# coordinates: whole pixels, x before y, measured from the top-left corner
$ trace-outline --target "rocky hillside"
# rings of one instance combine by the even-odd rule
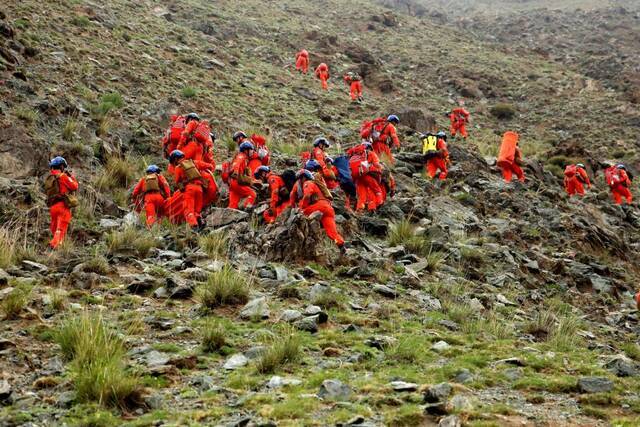
[[[631,297],[640,283],[638,204],[622,208],[612,205],[599,168],[605,159],[623,160],[638,171],[639,107],[614,84],[619,74],[595,75],[585,68],[584,55],[597,55],[576,42],[566,41],[580,59],[569,63],[530,49],[519,35],[498,31],[481,39],[467,28],[392,11],[373,1],[212,2],[188,0],[164,4],[151,1],[21,1],[0,7],[0,216],[4,224],[0,231],[0,425],[362,425],[638,425],[640,406],[638,319]],[[325,239],[317,222],[292,213],[269,227],[258,216],[217,207],[208,211],[206,231],[198,235],[170,224],[150,231],[136,225],[136,216],[129,213],[127,192],[146,164],[159,161],[159,139],[171,113],[194,110],[209,118],[220,137],[216,147],[216,162],[229,159],[230,132],[241,129],[269,134],[276,169],[297,165],[297,157],[319,133],[336,140],[335,153],[357,142],[357,128],[362,119],[389,112],[400,114],[403,148],[394,169],[399,193],[375,215],[351,215],[336,202],[339,224],[350,245],[344,258]],[[40,187],[49,156],[64,154],[80,179],[82,189],[68,243],[57,253],[47,252],[48,218]],[[453,165],[445,184],[425,180],[415,133],[434,123],[446,128],[444,113],[462,97],[472,114],[471,139],[450,143]],[[508,128],[521,132],[528,183],[504,185],[493,162],[501,133]],[[597,185],[584,200],[567,200],[561,188],[561,167],[573,159],[586,162]],[[326,93],[316,80],[292,72],[293,54],[303,46],[311,52],[312,65],[327,61],[334,76]],[[365,103],[351,105],[340,75],[355,68],[365,77]],[[618,42],[621,53],[634,41],[632,33]],[[623,66],[635,67],[630,54]],[[552,51],[563,46],[543,43]]]

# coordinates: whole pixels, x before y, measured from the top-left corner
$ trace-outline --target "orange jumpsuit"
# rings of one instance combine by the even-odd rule
[[[433,179],[439,171],[439,180],[445,180],[448,174],[447,165],[449,161],[449,154],[446,143],[443,138],[439,138],[436,147],[439,152],[440,153],[436,156],[428,159],[426,165],[428,175]]]
[[[304,49],[297,53],[296,58],[296,70],[301,72],[302,73],[306,74],[308,72],[309,60],[309,56],[308,52]]]
[[[251,172],[252,177],[259,166],[270,166],[270,155],[268,149],[266,145],[266,139],[262,136],[254,134],[248,139],[254,144],[255,150],[249,159],[248,166]],[[260,151],[262,150],[264,156],[260,159]],[[243,139],[240,143],[247,140]]]
[[[322,88],[325,90],[329,89],[328,88],[327,81],[329,78],[329,69],[327,65],[328,64],[322,63],[318,65],[319,66],[315,69],[315,73],[317,77],[321,80]]]
[[[182,151],[185,155],[185,159],[189,159],[202,161],[216,165],[215,164],[213,156],[213,142],[210,137],[207,136],[206,140],[203,142],[194,137],[190,137],[198,126],[199,122],[192,120],[187,124],[178,144],[177,149]]]
[[[280,194],[281,190],[286,188],[284,180],[280,176],[273,173],[270,173],[267,178],[270,191],[270,198],[269,209],[264,212],[263,216],[266,222],[270,223],[274,222],[279,215],[290,206],[290,200],[288,199],[282,200]]]
[[[350,77],[349,75],[345,75],[344,79],[346,83],[350,85],[350,96],[353,101],[357,100],[358,98],[362,97],[362,83],[360,79],[355,80]]]
[[[133,190],[132,197],[135,201],[138,197],[143,196],[144,206],[146,217],[146,224],[150,227],[157,221],[158,217],[164,215],[164,207],[165,199],[171,197],[171,191],[169,185],[164,176],[158,174],[158,184],[162,191],[146,191],[146,177],[141,178]]]
[[[631,181],[628,176],[625,170],[619,169],[612,165],[605,173],[606,177],[609,173],[613,174],[617,174],[620,178],[616,181],[607,183],[610,187],[613,198],[616,204],[621,205],[623,201],[623,197],[626,200],[627,204],[631,204],[632,200],[632,194],[630,190],[631,185]]]
[[[576,167],[576,174],[572,177],[564,177],[564,183],[565,189],[568,195],[571,196],[577,194],[581,196],[585,195],[584,184],[591,188],[591,183],[587,173],[583,168]]]
[[[64,241],[67,232],[68,226],[72,218],[72,213],[70,208],[66,205],[64,201],[59,201],[50,206],[49,209],[51,219],[50,230],[53,235],[53,237],[50,243],[50,247],[55,249]],[[52,175],[58,175],[59,194],[63,195],[69,192],[77,191],[79,187],[77,181],[74,177],[56,169],[50,171]]]
[[[245,207],[252,207],[256,198],[256,193],[252,188],[250,184],[254,180],[249,174],[249,161],[248,156],[244,153],[238,153],[233,160],[231,166],[231,174],[229,178],[229,208],[238,209],[241,200],[245,198]]]
[[[470,114],[466,109],[460,107],[452,110],[450,114],[451,128],[451,135],[455,137],[458,132],[459,132],[465,140],[468,136],[466,129],[466,124],[469,120]]]
[[[165,135],[162,140],[163,146],[163,153],[165,158],[168,158],[169,154],[176,149],[180,141],[182,133],[184,129],[185,125],[185,120],[184,116],[176,115],[171,115],[171,124]]]
[[[337,180],[337,176],[335,168],[332,167],[326,163],[326,155],[324,151],[319,147],[315,147],[312,153],[311,158],[315,160],[320,164],[321,168],[322,175],[329,190],[334,189],[338,187],[339,183]]]
[[[514,161],[509,163],[510,162],[503,162],[499,164],[502,172],[503,177],[506,182],[511,182],[513,174],[517,174],[516,175],[520,182],[525,182],[525,177],[524,172],[519,164],[522,160],[522,153],[519,147],[516,147]]]
[[[368,170],[364,171],[356,175],[354,180],[356,187],[357,200],[356,205],[356,211],[362,211],[366,206],[369,211],[375,211],[378,207],[384,203],[384,198],[383,191],[380,185],[378,176],[381,174],[381,167],[378,157],[374,151],[365,151],[363,158],[368,162]]]
[[[295,205],[297,200],[297,205],[307,217],[316,212],[322,212],[321,223],[328,237],[340,247],[344,245],[344,240],[337,230],[335,219],[335,212],[330,201],[325,198],[317,184],[310,180],[306,180],[302,188],[302,198],[298,200],[299,189],[301,184],[301,180],[296,183],[291,194],[290,204]]]
[[[193,227],[198,226],[198,222],[203,206],[203,190],[204,178],[195,179],[191,181],[187,181],[186,173],[182,165],[183,160],[173,169],[175,184],[183,186],[183,198],[185,219],[188,224]],[[200,172],[205,171],[210,171],[211,164],[197,160],[193,160],[196,167]]]
[[[394,159],[390,149],[390,142],[391,146],[396,148],[400,147],[400,143],[395,125],[392,123],[386,123],[378,139],[372,143],[374,152],[379,156],[384,155],[393,163]]]

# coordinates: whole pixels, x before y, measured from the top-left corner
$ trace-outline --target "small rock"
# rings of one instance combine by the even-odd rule
[[[443,319],[438,322],[438,324],[452,331],[457,331],[460,329],[459,325],[455,322],[445,319]]]
[[[173,289],[169,296],[170,299],[188,299],[192,297],[194,292],[194,287],[191,285],[182,284]]]
[[[397,342],[396,338],[388,336],[376,336],[368,338],[364,341],[367,346],[375,348],[379,350],[383,350],[393,345]]]
[[[101,218],[99,224],[100,227],[108,230],[109,229],[116,229],[120,227],[120,221],[118,221],[113,219],[105,218]]]
[[[505,377],[511,381],[516,381],[522,377],[523,373],[522,368],[508,368],[510,369],[506,369],[503,373]]]
[[[322,308],[318,306],[314,305],[310,305],[306,307],[303,313],[306,316],[310,316],[318,314],[322,312]]]
[[[473,375],[468,369],[464,368],[459,371],[458,372],[454,378],[455,383],[463,384],[469,382],[473,380]]]
[[[345,401],[349,399],[351,395],[351,390],[349,386],[338,380],[334,379],[329,379],[323,381],[318,393],[318,397],[322,399],[340,401]]]
[[[412,392],[417,390],[418,388],[418,384],[405,382],[403,381],[393,381],[387,385],[393,388],[394,391],[405,392]]]
[[[27,260],[23,260],[21,263],[21,268],[25,271],[39,273],[43,274],[47,272],[49,270],[48,267],[42,264],[33,261]]]
[[[578,388],[580,392],[585,393],[593,393],[608,392],[612,390],[614,385],[612,381],[605,377],[583,377],[578,380]]]
[[[193,378],[190,383],[200,391],[203,392],[211,390],[215,388],[215,382],[213,377],[206,375],[202,375]]]
[[[240,316],[243,319],[260,319],[264,320],[269,318],[270,314],[269,308],[267,302],[266,297],[260,297],[254,299],[250,301],[245,305],[241,311]]]
[[[441,419],[439,423],[438,422],[438,427],[461,427],[462,425],[461,421],[457,415],[450,415]]]
[[[443,341],[439,341],[432,345],[431,349],[437,352],[440,352],[445,351],[451,348],[451,347],[447,342]]]
[[[231,224],[248,220],[249,214],[246,212],[240,210],[227,208],[213,208],[207,217],[206,222],[209,227],[218,228]]]
[[[147,353],[146,358],[146,362],[147,366],[151,368],[161,366],[167,365],[170,359],[169,355],[154,350]]]
[[[3,379],[4,380],[0,380],[0,401],[4,402],[5,401],[10,397],[12,392],[12,388],[8,381]]]
[[[228,359],[227,360],[224,365],[223,368],[227,370],[234,370],[247,365],[249,359],[242,354],[234,354]]]
[[[182,254],[178,252],[170,250],[158,250],[155,256],[159,259],[162,260],[168,261],[169,260],[180,259],[182,258]]]
[[[514,306],[518,305],[507,299],[504,295],[500,294],[497,294],[496,296],[496,300],[501,303],[505,305]]]
[[[393,298],[397,297],[397,292],[393,289],[385,285],[378,284],[373,287],[373,291],[378,293],[386,297]]]
[[[63,392],[58,395],[58,399],[56,404],[58,407],[65,408],[70,408],[76,400],[76,396],[75,392],[70,391],[67,391]]]
[[[272,389],[279,388],[286,386],[296,386],[302,384],[301,380],[293,378],[284,378],[277,376],[273,376],[267,384],[267,387]]]
[[[256,346],[250,348],[246,351],[244,353],[245,357],[246,357],[251,360],[257,359],[257,358],[261,357],[264,353],[267,347],[263,346]]]
[[[300,272],[304,278],[308,278],[307,279],[319,276],[319,272],[316,270],[308,266],[305,266]]]
[[[473,406],[469,398],[461,394],[457,394],[451,398],[447,405],[447,412],[468,412],[472,410]]]
[[[303,318],[293,323],[296,328],[300,330],[309,332],[314,333],[318,331],[319,319],[320,321],[319,315],[314,315],[316,316],[311,316]]]
[[[619,377],[633,377],[638,375],[638,367],[636,363],[624,356],[618,356],[612,360],[604,366]]]
[[[289,322],[293,322],[300,319],[302,317],[302,313],[301,313],[297,310],[289,310],[291,309],[283,311],[280,317],[280,321]]]
[[[426,391],[424,395],[424,403],[434,403],[443,402],[449,397],[452,392],[452,386],[448,383],[442,383],[429,387]]]
[[[140,295],[154,288],[157,284],[157,280],[152,276],[145,274],[130,276],[131,282],[126,286],[127,292]]]
[[[159,393],[155,393],[151,394],[144,397],[144,401],[147,407],[151,409],[161,409],[164,403],[164,399],[163,396]]]

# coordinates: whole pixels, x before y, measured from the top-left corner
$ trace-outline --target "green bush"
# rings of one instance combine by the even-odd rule
[[[156,241],[152,234],[147,230],[139,229],[133,226],[127,226],[122,230],[113,230],[106,235],[107,250],[109,254],[114,254],[124,252],[133,252],[142,257],[145,257],[153,247],[155,247]]]
[[[495,117],[501,120],[508,120],[514,117],[516,113],[516,109],[513,105],[506,103],[498,103],[490,109],[490,113]]]
[[[28,287],[20,286],[15,288],[2,300],[2,304],[1,306],[5,319],[16,319],[28,304],[30,299],[31,289]]]
[[[243,304],[247,302],[249,298],[249,287],[246,278],[229,266],[225,266],[221,271],[211,273],[206,283],[201,285],[196,288],[196,297],[203,306],[210,309],[225,305]]]
[[[192,87],[188,86],[187,86],[183,88],[181,92],[183,97],[189,99],[187,98],[192,98],[196,96],[198,92],[198,90]]]
[[[256,363],[256,368],[259,373],[271,373],[281,366],[287,363],[295,363],[301,356],[301,339],[299,334],[290,330],[274,339],[272,344],[260,356]]]
[[[226,340],[227,330],[220,321],[212,320],[209,319],[200,327],[201,345],[203,351],[209,353],[217,351],[226,345]]]

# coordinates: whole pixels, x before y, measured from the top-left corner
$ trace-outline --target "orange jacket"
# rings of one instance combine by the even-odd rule
[[[303,209],[321,200],[326,200],[326,199],[322,192],[315,182],[310,180],[306,180],[303,186],[303,198],[299,202],[299,208]]]
[[[612,188],[619,186],[630,187],[632,184],[631,180],[630,180],[626,171],[622,169],[619,169],[614,165],[605,170],[605,178],[608,182],[608,176],[612,176],[616,175],[619,177],[619,181],[613,185],[609,182],[606,183]]]
[[[179,185],[180,184],[187,180],[184,168],[180,166],[182,165],[182,161],[173,169],[174,179],[175,183]],[[200,172],[205,171],[213,171],[213,166],[209,163],[203,161],[193,160],[196,167]],[[194,181],[201,184],[204,182],[201,180]]]
[[[383,129],[380,135],[379,140],[395,147],[400,147],[400,142],[397,135],[397,131],[395,126],[391,123],[387,123]],[[392,144],[389,144],[389,140],[391,140]]]
[[[285,187],[285,182],[280,176],[273,173],[270,173],[267,178],[268,183],[270,191],[270,203],[269,205],[271,209],[275,209],[285,201],[282,201],[280,197],[280,190]]]
[[[51,175],[58,175],[59,192],[61,196],[69,192],[77,191],[79,187],[78,183],[75,177],[71,175],[56,169],[51,170]]]
[[[592,185],[591,183],[588,175],[585,169],[578,167],[577,170],[577,178],[584,183],[585,183],[590,189]]]
[[[465,109],[461,107],[459,107],[452,110],[450,116],[451,123],[460,125],[464,124],[468,122],[470,117],[470,113]]]
[[[165,177],[158,173],[158,183],[164,194],[162,194],[165,199],[171,196],[171,192],[170,187]],[[134,189],[132,195],[134,199],[140,195],[144,195],[146,192],[146,177],[142,177],[137,184]]]
[[[322,63],[318,65],[319,66],[315,69],[315,73],[318,78],[328,78],[329,76],[329,69],[327,65],[328,64]]]
[[[305,49],[303,49],[297,53],[296,56],[296,60],[297,60],[301,57],[308,58],[309,54],[307,50]]]
[[[436,149],[441,153],[441,157],[447,162],[449,162],[449,154],[447,145],[444,139],[440,138],[438,138]]]

